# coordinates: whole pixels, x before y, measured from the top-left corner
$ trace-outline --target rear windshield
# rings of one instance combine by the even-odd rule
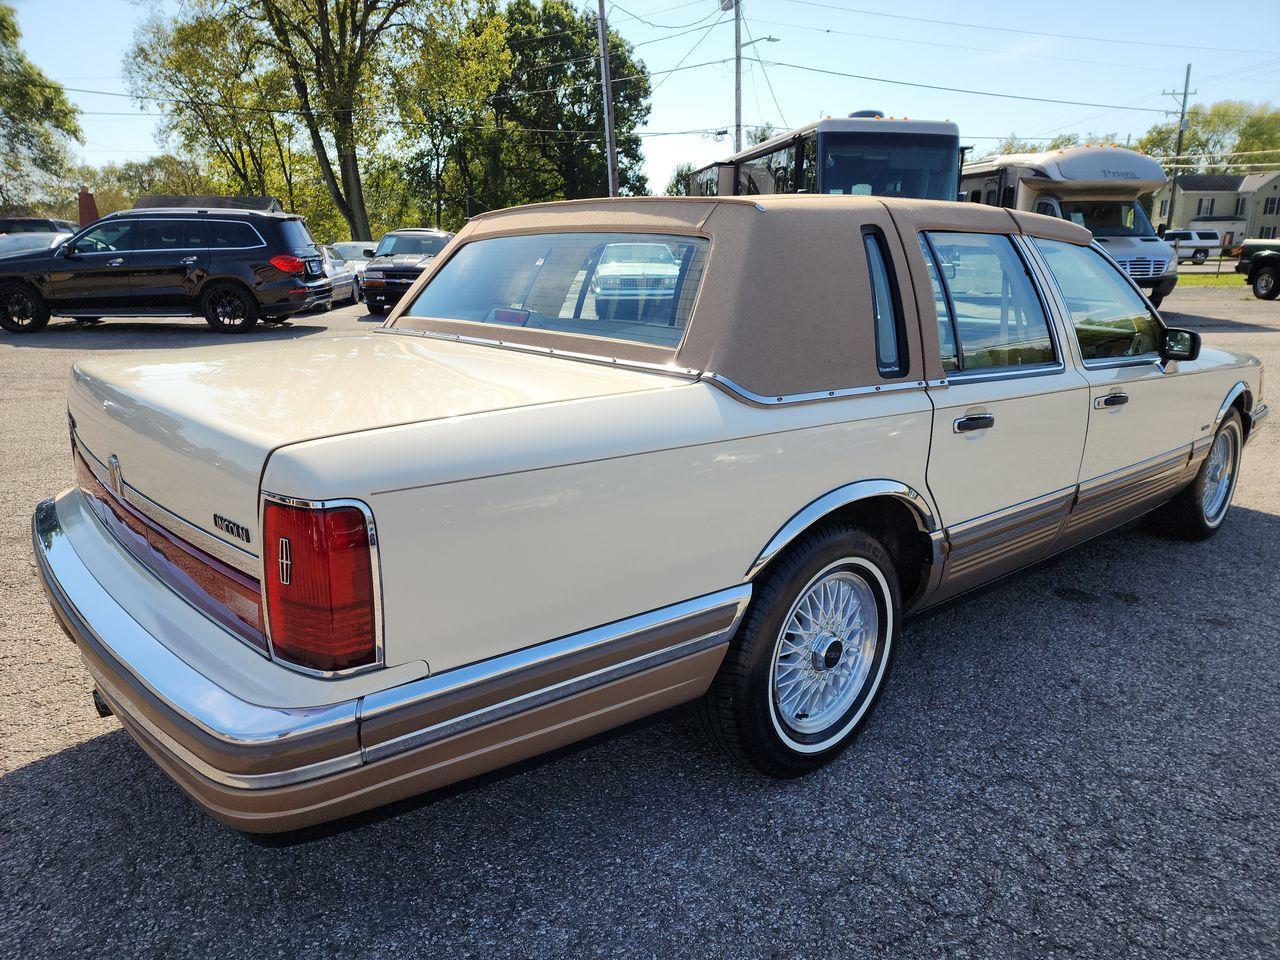
[[[282,236],[286,245],[295,250],[303,249],[313,251],[317,249],[314,241],[302,220],[289,219],[281,222],[281,228]]]
[[[376,248],[376,256],[414,255],[433,256],[441,251],[448,242],[449,237],[424,235],[385,235]]]
[[[668,235],[596,233],[565,233],[493,238],[467,243],[440,269],[405,313],[409,316],[466,321],[590,335],[676,348],[681,341],[701,279],[709,243],[705,239]]]

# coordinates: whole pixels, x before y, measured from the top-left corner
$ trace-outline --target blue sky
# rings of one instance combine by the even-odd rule
[[[743,122],[795,126],[819,117],[873,106],[893,115],[958,121],[963,141],[983,152],[1009,132],[1032,140],[1067,131],[1138,136],[1176,103],[1160,91],[1181,87],[1184,67],[1190,61],[1196,99],[1280,100],[1280,40],[1273,31],[1249,31],[1238,19],[1212,13],[1201,3],[1122,4],[1083,0],[1068,5],[986,0],[916,0],[911,5],[860,0],[742,0],[748,35],[779,37],[750,48],[775,66],[744,65]],[[7,0],[17,8],[25,51],[47,74],[70,87],[125,93],[119,72],[135,30],[154,4],[135,0]],[[732,14],[720,12],[716,0],[628,0],[610,7],[610,25],[633,43],[652,72],[733,57]],[[730,61],[655,76],[650,134],[733,127],[733,69]],[[154,121],[129,99],[72,91],[71,97],[85,112],[83,157],[94,164],[139,158],[158,152]],[[645,136],[646,171],[653,189],[660,190],[677,162],[705,163],[732,152],[730,140],[701,133]],[[1103,105],[1056,104],[929,89],[803,71],[782,63],[888,80]],[[1074,34],[1078,39],[1036,34]]]

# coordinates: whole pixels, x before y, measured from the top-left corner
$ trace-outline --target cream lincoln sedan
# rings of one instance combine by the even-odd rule
[[[112,713],[181,788],[220,820],[244,831],[288,831],[440,787],[699,697],[710,734],[726,749],[771,776],[798,776],[829,761],[859,734],[886,683],[904,618],[1146,513],[1169,534],[1205,539],[1225,521],[1246,445],[1266,416],[1258,360],[1202,347],[1195,333],[1169,328],[1085,230],[1064,221],[980,205],[854,197],[793,196],[564,202],[479,215],[445,248],[380,329],[366,334],[97,359],[75,366],[68,412],[78,484],[35,511],[34,551],[53,608],[81,651],[101,713]],[[648,276],[655,261],[670,265],[671,294],[644,301],[603,294],[596,272],[604,260],[611,276]]]

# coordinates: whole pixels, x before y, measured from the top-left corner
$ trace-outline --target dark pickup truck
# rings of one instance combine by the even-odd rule
[[[435,256],[441,252],[454,234],[448,232],[429,228],[402,228],[383,235],[375,251],[365,251],[371,258],[364,269],[363,286],[366,302],[371,313],[382,314],[392,307],[418,278]]]
[[[1254,239],[1244,241],[1236,268],[1236,272],[1245,275],[1246,280],[1251,286],[1254,294],[1258,299],[1273,300],[1280,294],[1280,239]]]

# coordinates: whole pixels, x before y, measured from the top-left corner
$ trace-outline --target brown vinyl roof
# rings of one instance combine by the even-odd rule
[[[771,397],[940,378],[934,301],[919,243],[900,241],[924,230],[1025,234],[1087,245],[1091,233],[1069,221],[979,204],[850,196],[767,195],[725,198],[626,198],[557,202],[496,211],[472,219],[417,283],[424,285],[462,244],[491,236],[549,232],[600,231],[699,235],[711,240],[703,281],[683,340],[677,349],[561,332],[402,316],[419,287],[405,295],[388,325],[666,365],[720,375],[757,394]],[[884,380],[877,370],[869,275],[860,237],[864,226],[881,231],[894,259],[907,328],[910,367],[907,376]]]

